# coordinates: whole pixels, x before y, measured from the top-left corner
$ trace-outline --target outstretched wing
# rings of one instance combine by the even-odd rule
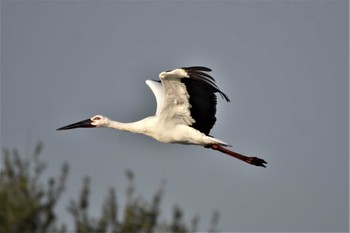
[[[216,109],[217,99],[215,94],[219,93],[225,100],[229,102],[228,97],[217,88],[215,81],[207,72],[212,71],[208,68],[199,66],[194,67],[185,67],[164,72],[159,75],[164,89],[164,100],[162,108],[159,113],[159,117],[164,120],[167,124],[172,123],[175,125],[180,124],[188,125],[208,135],[216,120]]]

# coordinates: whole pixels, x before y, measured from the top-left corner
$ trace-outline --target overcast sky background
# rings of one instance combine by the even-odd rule
[[[116,187],[119,201],[123,201],[126,184],[125,171],[129,168],[135,172],[137,190],[149,199],[159,187],[162,180],[167,181],[162,207],[162,215],[169,218],[174,204],[184,208],[186,220],[199,213],[201,218],[199,230],[207,230],[213,210],[220,210],[219,228],[224,231],[349,231],[349,180],[348,121],[349,117],[348,28],[349,1],[165,1],[1,1],[1,147],[16,148],[25,156],[39,139],[45,144],[43,158],[49,165],[47,176],[57,175],[64,160],[71,164],[67,190],[60,202],[59,213],[67,223],[73,225],[66,208],[70,198],[76,198],[84,175],[92,177],[92,214],[97,214],[110,186]],[[57,132],[56,128],[90,117],[98,113],[123,122],[135,121],[155,113],[155,97],[143,81],[157,77],[161,71],[194,64],[210,67],[219,87],[231,98],[231,104],[219,99],[216,124],[211,134],[233,145],[233,150],[248,155],[256,155],[268,161],[268,168],[262,168],[248,165],[218,152],[195,146],[173,145],[162,144],[144,136],[106,129],[85,129]]]

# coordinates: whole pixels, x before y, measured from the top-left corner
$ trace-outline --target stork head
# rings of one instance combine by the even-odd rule
[[[104,116],[100,115],[96,115],[91,118],[74,123],[57,129],[58,130],[65,130],[77,128],[89,128],[102,127],[106,127],[109,125],[110,121],[110,119]]]

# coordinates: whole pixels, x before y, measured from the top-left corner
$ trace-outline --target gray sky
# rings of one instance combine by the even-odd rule
[[[63,161],[69,161],[71,170],[68,187],[58,210],[66,222],[73,224],[66,210],[69,198],[77,197],[83,176],[88,175],[92,178],[92,211],[96,215],[109,186],[117,187],[118,201],[123,201],[125,186],[125,169],[131,169],[135,172],[137,189],[148,198],[154,194],[163,179],[168,180],[162,206],[163,216],[170,216],[173,204],[178,204],[184,209],[187,220],[197,213],[201,214],[200,230],[207,230],[213,209],[221,212],[219,227],[224,231],[349,231],[349,185],[348,120],[349,116],[348,37],[348,1],[172,1],[168,2],[152,1],[1,1],[1,147],[16,147],[24,154],[40,139],[45,145],[43,157],[49,164],[49,176],[57,174]],[[143,81],[157,77],[161,71],[183,66],[200,65],[210,67],[219,87],[231,98],[231,104],[219,99],[216,125],[211,134],[233,145],[233,150],[247,155],[257,155],[269,162],[267,169],[248,165],[218,152],[195,146],[173,145],[162,144],[144,136],[106,129],[86,129],[56,132],[56,128],[90,117],[98,113],[123,122],[134,121],[155,113],[155,98]]]

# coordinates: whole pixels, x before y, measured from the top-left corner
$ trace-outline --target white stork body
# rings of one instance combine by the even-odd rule
[[[217,99],[215,94],[219,93],[225,100],[229,102],[228,97],[218,89],[213,78],[207,72],[212,71],[205,67],[195,66],[197,67],[185,67],[163,72],[159,75],[160,81],[147,80],[146,83],[154,93],[157,104],[156,114],[136,122],[128,123],[123,123],[112,120],[107,117],[101,115],[97,115],[89,119],[78,122],[58,129],[63,130],[81,127],[105,127],[147,135],[163,143],[171,143],[190,144],[203,146],[217,150],[257,166],[264,166],[265,161],[255,157],[247,157],[221,147],[222,146],[230,146],[223,141],[210,136],[209,133],[215,122],[216,107]]]
[[[165,143],[170,143],[189,144],[200,145],[204,146],[210,144],[217,144],[225,146],[229,145],[220,140],[206,135],[199,131],[187,125],[183,124],[174,124],[174,122],[164,121],[161,120],[161,116],[151,116],[136,122],[128,123],[123,123],[115,121],[103,116],[99,115],[94,117],[99,118],[105,122],[97,127],[106,127],[129,132],[143,134],[151,137],[158,141]]]

